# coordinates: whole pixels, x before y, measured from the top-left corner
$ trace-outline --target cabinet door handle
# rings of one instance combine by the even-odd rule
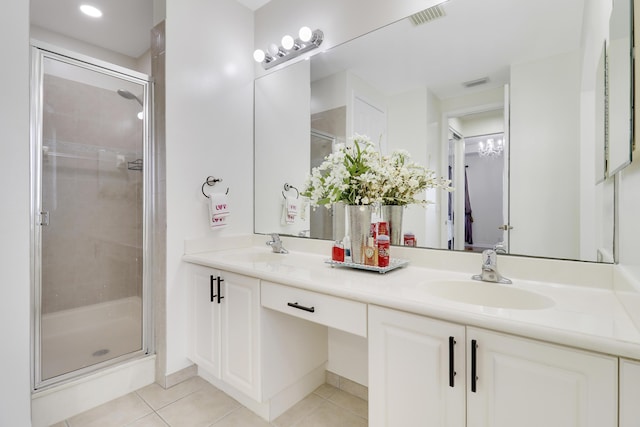
[[[214,302],[214,299],[216,295],[214,293],[214,276],[212,275],[210,275],[210,298],[211,302]]]
[[[478,381],[477,372],[477,340],[472,340],[471,343],[471,391],[475,393],[477,389],[477,379]]]
[[[220,304],[222,299],[225,297],[221,295],[221,282],[225,281],[219,276],[217,276],[217,295],[213,295],[212,297],[212,301],[213,301],[213,297],[217,297],[217,303]]]
[[[449,339],[449,386],[451,387],[455,387],[454,378],[456,374],[455,370],[454,353],[454,347],[456,343],[454,336],[450,336]]]
[[[286,304],[290,307],[291,307],[309,312],[313,313],[315,312],[315,308],[313,307],[308,307],[300,305],[297,302],[293,303],[290,302]]]

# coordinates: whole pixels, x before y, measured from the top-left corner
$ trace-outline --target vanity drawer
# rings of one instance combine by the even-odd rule
[[[261,303],[263,307],[269,308],[280,312],[364,337],[367,337],[367,308],[366,304],[354,301],[270,282],[262,281],[261,286]]]

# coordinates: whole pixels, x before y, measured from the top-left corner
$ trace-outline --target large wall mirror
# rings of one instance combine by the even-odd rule
[[[400,148],[408,150],[416,161],[453,180],[455,192],[428,191],[429,207],[410,206],[404,210],[403,232],[414,232],[419,247],[479,251],[498,245],[510,254],[590,261],[614,261],[614,185],[612,177],[595,183],[596,164],[602,156],[596,156],[596,116],[601,109],[598,77],[603,43],[608,37],[612,5],[610,0],[577,0],[532,2],[451,0],[418,16],[408,17],[304,60],[278,69],[255,80],[255,232],[325,239],[339,238],[344,232],[341,210],[311,209],[299,200],[296,215],[287,218],[287,207],[303,188],[306,176],[330,151],[356,133],[368,135],[385,152]]]

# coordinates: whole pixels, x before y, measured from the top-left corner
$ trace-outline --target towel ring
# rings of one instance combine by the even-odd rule
[[[284,190],[283,192],[282,190],[283,199],[284,197],[286,200],[286,196],[284,192],[285,190],[286,191],[295,190],[296,192],[296,199],[298,199],[300,194],[298,189],[295,187],[287,183],[285,183],[284,186]]]
[[[222,181],[222,179],[214,178],[213,176],[209,176],[203,184],[201,189],[202,193],[205,197],[210,198],[210,196],[205,193],[204,190],[204,186],[206,185],[213,186],[217,183]],[[228,186],[225,194],[228,194],[229,190]]]

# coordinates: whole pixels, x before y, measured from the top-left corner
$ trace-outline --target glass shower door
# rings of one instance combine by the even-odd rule
[[[56,383],[136,355],[146,353],[145,289],[145,157],[147,133],[147,113],[142,110],[149,91],[146,81],[86,63],[38,51],[36,78],[40,81],[39,99],[35,102],[38,135],[33,155],[36,171],[34,196],[35,220],[34,245],[35,297],[35,388]]]

